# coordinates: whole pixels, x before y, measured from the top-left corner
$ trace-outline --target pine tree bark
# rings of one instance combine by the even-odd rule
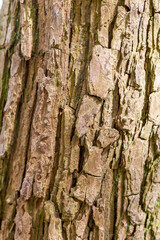
[[[160,0],[19,0],[3,0],[3,5],[0,11],[0,187],[0,240],[7,240],[88,240],[131,240],[143,240],[160,239],[160,82]]]

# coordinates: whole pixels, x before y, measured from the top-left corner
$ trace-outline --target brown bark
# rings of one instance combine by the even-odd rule
[[[160,239],[160,127],[160,34],[160,4],[158,0],[51,0],[4,0],[0,15],[0,175],[0,218],[1,224],[0,239],[5,240],[63,240],[111,240],[138,239],[143,240]]]

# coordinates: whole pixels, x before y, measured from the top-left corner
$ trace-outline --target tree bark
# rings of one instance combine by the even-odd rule
[[[0,219],[1,223],[0,240],[88,240],[147,240],[160,239],[160,82],[160,0],[22,0],[3,0],[3,5],[0,11],[0,187]]]

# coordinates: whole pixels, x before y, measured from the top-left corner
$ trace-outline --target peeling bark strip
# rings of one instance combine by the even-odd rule
[[[0,239],[5,240],[75,240],[147,240],[160,239],[160,54],[160,0],[56,0],[52,1],[46,0],[4,0],[0,13],[0,223]]]

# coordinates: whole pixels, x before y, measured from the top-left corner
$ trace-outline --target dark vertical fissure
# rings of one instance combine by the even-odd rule
[[[50,192],[50,197],[54,198],[52,199],[54,203],[56,203],[55,196],[51,196],[52,190],[54,185],[57,172],[59,166],[60,150],[61,135],[62,125],[62,115],[63,109],[61,108],[59,108],[58,121],[57,128],[56,139],[55,152],[53,165],[52,174],[49,190]],[[57,208],[58,210],[58,207]]]

